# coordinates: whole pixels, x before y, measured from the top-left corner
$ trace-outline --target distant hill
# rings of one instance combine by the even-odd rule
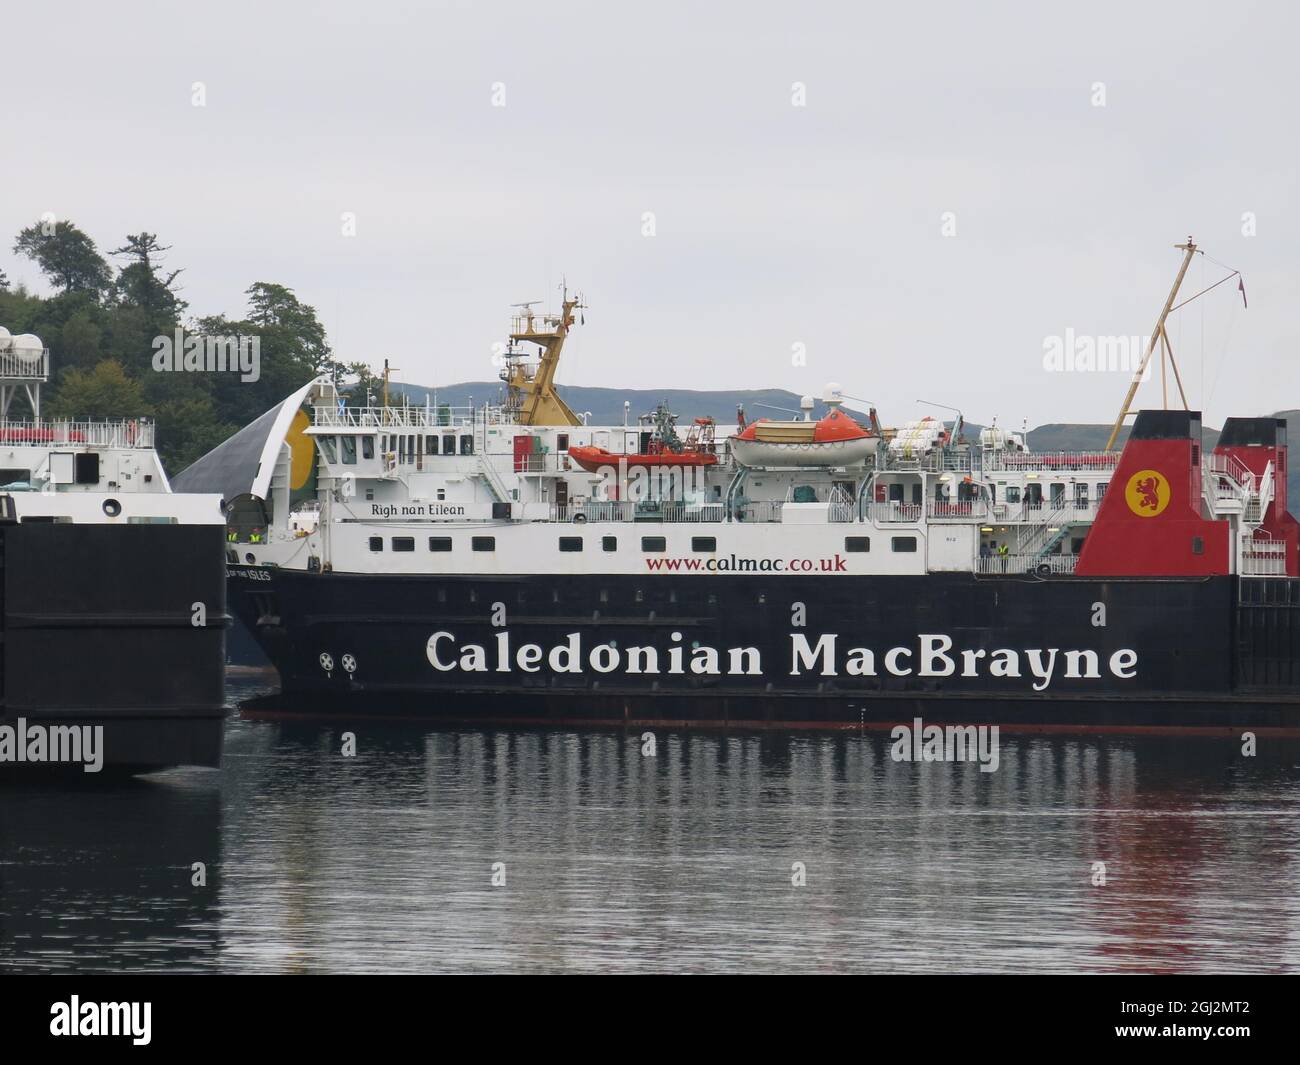
[[[598,387],[561,386],[560,391],[568,405],[580,416],[588,412],[591,424],[620,425],[624,419],[624,401],[628,402],[630,419],[634,424],[638,415],[650,412],[659,402],[666,402],[684,424],[697,417],[712,416],[724,423],[734,419],[737,406],[742,404],[749,419],[795,416],[798,412],[800,395],[781,389],[700,391],[684,389],[645,390]],[[1105,446],[1111,429],[1111,424],[1053,423],[1033,428],[1028,435],[1029,447],[1038,451],[1099,450]],[[500,381],[478,381],[437,388],[436,402],[459,406],[500,400],[504,392]],[[434,401],[434,390],[416,385],[393,385],[391,391],[409,396],[412,404],[421,405]],[[1287,419],[1290,440],[1300,449],[1300,408],[1278,411],[1274,416]],[[1300,461],[1289,470],[1288,500],[1293,511],[1300,505]],[[1208,450],[1216,445],[1221,430],[1203,427],[1203,446]],[[966,436],[974,441],[983,426],[966,422]],[[848,411],[864,420],[865,412]],[[1128,427],[1122,431],[1120,441],[1127,439]],[[819,400],[817,411],[824,409]],[[916,417],[923,416],[920,407]]]
[[[634,425],[639,415],[649,413],[660,403],[666,403],[683,424],[697,417],[712,416],[720,423],[734,423],[737,405],[743,405],[747,419],[798,417],[800,395],[781,389],[703,391],[680,389],[657,390],[570,386],[560,386],[559,392],[570,407],[580,417],[587,412],[592,425],[621,425],[624,420],[624,401],[629,403],[629,421]],[[504,386],[499,381],[456,384],[436,389],[436,402],[459,406],[488,401],[498,402],[504,397]],[[407,394],[412,404],[424,405],[427,396],[433,403],[435,390],[416,385],[392,385],[389,391]],[[865,419],[865,412],[849,411]]]

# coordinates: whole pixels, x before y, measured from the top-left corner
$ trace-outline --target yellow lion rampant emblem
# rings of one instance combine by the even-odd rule
[[[1154,517],[1163,512],[1171,501],[1171,492],[1168,480],[1156,470],[1144,469],[1131,476],[1127,484],[1126,491],[1126,500],[1130,509],[1140,517]]]

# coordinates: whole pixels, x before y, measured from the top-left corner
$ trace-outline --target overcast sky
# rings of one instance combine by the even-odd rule
[[[889,424],[919,416],[918,398],[961,407],[973,421],[1110,421],[1127,385],[1123,375],[1044,372],[1044,338],[1056,335],[1148,334],[1181,258],[1171,247],[1192,233],[1212,257],[1244,272],[1250,309],[1230,282],[1178,314],[1169,325],[1190,395],[1208,421],[1300,405],[1297,226],[1300,82],[1295,5],[1236,3],[1103,4],[529,3],[51,3],[4,6],[0,268],[40,289],[34,265],[11,254],[12,236],[47,210],[78,223],[106,250],[141,228],[159,233],[182,277],[191,314],[243,313],[243,290],[257,279],[284,283],[317,308],[341,359],[394,362],[402,380],[433,385],[492,376],[491,345],[505,333],[509,303],[556,298],[564,275],[591,305],[560,370],[560,383],[638,387],[779,387],[818,392],[828,379],[876,403]],[[1226,273],[1202,258],[1190,270],[1185,296]],[[1149,407],[1161,403],[1158,378],[1139,393]],[[356,237],[342,235],[344,211],[356,214]],[[207,106],[193,107],[194,82],[203,82]],[[493,106],[494,83],[504,84],[505,107]],[[1242,236],[1247,211],[1258,235]]]

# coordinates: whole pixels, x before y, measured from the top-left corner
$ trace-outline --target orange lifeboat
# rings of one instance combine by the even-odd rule
[[[733,455],[744,466],[761,467],[850,466],[860,464],[875,453],[880,439],[836,408],[819,420],[775,421],[761,419],[750,424],[730,441]]]
[[[700,467],[714,465],[719,461],[716,454],[699,451],[687,451],[675,452],[657,446],[657,441],[651,441],[647,452],[626,454],[613,453],[603,448],[591,446],[569,447],[568,454],[579,466],[591,472],[598,472],[602,467],[618,469],[621,462],[626,462],[627,468],[648,467]]]

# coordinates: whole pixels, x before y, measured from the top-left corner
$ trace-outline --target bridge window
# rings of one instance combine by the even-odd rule
[[[907,536],[896,536],[891,538],[891,551],[899,553],[913,553],[917,551],[917,541],[915,537]]]
[[[464,456],[472,455],[474,453],[473,442],[473,437],[470,435],[462,435],[460,438],[460,454]]]
[[[583,538],[576,536],[563,536],[559,538],[559,550],[562,552],[581,552],[583,549]]]
[[[476,536],[471,539],[472,550],[478,552],[491,552],[495,551],[495,537],[489,536]]]
[[[456,449],[455,436],[449,434],[442,437],[442,453],[444,456],[456,454]]]
[[[452,537],[429,537],[428,544],[430,552],[450,552],[452,549]]]
[[[362,449],[362,457],[368,460],[373,459],[375,451],[374,444],[375,444],[374,437],[370,436],[361,437]]]
[[[846,552],[870,552],[870,537],[864,536],[850,536],[845,538],[845,548]]]
[[[357,444],[355,436],[348,435],[341,437],[342,453],[342,460],[344,464],[355,464],[357,460]]]
[[[425,437],[425,454],[430,456],[437,455],[438,451],[437,436],[429,435]]]
[[[324,436],[319,438],[327,462],[332,463],[337,463],[337,444],[335,436]]]

